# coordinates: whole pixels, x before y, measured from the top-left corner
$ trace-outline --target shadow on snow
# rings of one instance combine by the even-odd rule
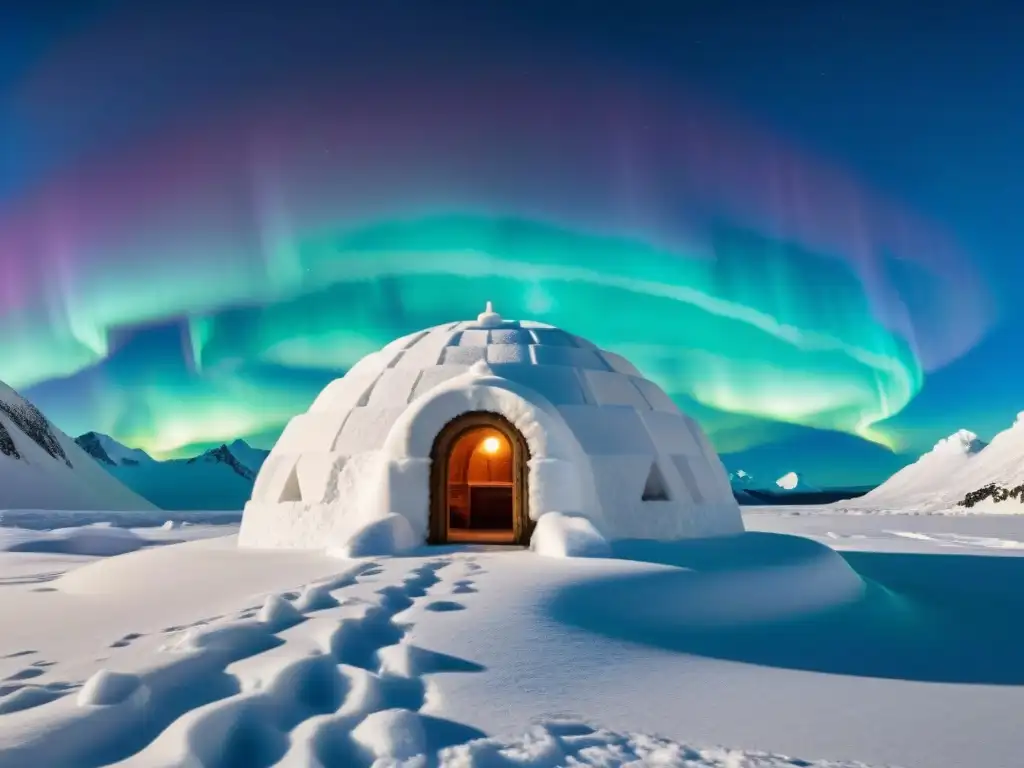
[[[604,636],[668,650],[760,665],[846,675],[934,682],[1024,685],[1024,654],[1020,653],[1024,629],[1024,557],[853,552],[840,555],[809,539],[765,533],[749,533],[729,538],[666,543],[625,541],[613,549],[616,558],[668,566],[635,575],[598,578],[566,587],[552,597],[546,608],[557,621]],[[865,582],[858,598],[777,618],[752,621],[745,613],[774,598],[765,585],[766,575],[782,566],[796,566],[786,583],[791,590],[807,589],[820,572],[798,567],[815,559],[836,559],[828,568],[842,568],[844,560]],[[713,588],[724,577],[731,580],[734,620],[711,622],[691,619],[691,609],[722,595]],[[769,587],[778,592],[778,580]]]

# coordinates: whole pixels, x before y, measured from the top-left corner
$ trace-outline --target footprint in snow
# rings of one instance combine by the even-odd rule
[[[223,614],[206,618],[184,625],[175,625],[163,628],[160,632],[162,634],[171,634],[181,632],[187,629],[204,626],[223,618]],[[247,613],[250,610],[258,610],[258,608],[253,609],[246,609]]]
[[[436,612],[448,612],[464,610],[465,606],[462,604],[454,601],[438,600],[427,604],[424,609]]]
[[[6,681],[18,681],[31,679],[40,676],[44,674],[44,670],[37,667],[27,667],[3,679]]]
[[[28,649],[30,650],[26,650],[18,651],[5,655],[0,658],[7,659],[14,658],[27,655],[31,655],[36,653],[39,651]]]
[[[128,646],[133,641],[144,636],[139,633],[129,633],[113,643],[108,647],[115,648],[119,648]]]

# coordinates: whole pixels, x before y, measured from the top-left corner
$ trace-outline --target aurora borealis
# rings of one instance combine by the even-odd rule
[[[999,320],[990,279],[952,229],[877,191],[852,172],[690,87],[691,78],[657,76],[593,56],[588,45],[518,44],[509,20],[477,19],[472,36],[443,13],[392,26],[384,10],[355,21],[340,10],[284,20],[280,3],[246,17],[208,16],[188,3],[150,15],[107,4],[21,52],[0,112],[9,127],[0,135],[14,151],[0,166],[0,378],[26,394],[66,433],[96,430],[163,457],[242,437],[268,447],[289,417],[307,407],[320,389],[362,356],[402,333],[478,314],[487,299],[503,314],[558,324],[626,356],[699,418],[723,453],[760,448],[799,427],[843,433],[895,450],[915,450],[941,436],[899,419],[933,375],[964,357]],[[363,36],[377,25],[391,32],[372,46]]]

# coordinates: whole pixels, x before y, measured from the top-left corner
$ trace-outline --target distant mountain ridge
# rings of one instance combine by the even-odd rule
[[[139,449],[128,448],[111,437],[97,432],[89,432],[74,438],[75,442],[85,451],[102,463],[112,466],[122,466],[137,465],[144,462],[155,461],[146,452]]]
[[[140,449],[129,448],[108,435],[90,431],[74,441],[108,472],[137,493],[163,510],[240,510],[250,497],[255,477],[270,451],[251,447],[243,439],[218,446],[193,457],[162,461],[154,459]]]
[[[0,509],[40,509],[90,511],[95,510],[142,511],[152,509],[153,505],[105,472],[70,438],[50,423],[37,407],[0,381]]]
[[[825,488],[817,488],[804,482],[802,476],[795,472],[790,472],[762,487],[750,473],[742,469],[729,473],[729,478],[735,500],[742,505],[818,505],[856,498],[871,490],[872,486]]]

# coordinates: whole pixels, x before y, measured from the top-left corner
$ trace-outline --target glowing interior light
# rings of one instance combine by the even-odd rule
[[[485,439],[482,444],[482,448],[486,453],[493,454],[499,450],[500,442],[498,438],[492,436]]]

